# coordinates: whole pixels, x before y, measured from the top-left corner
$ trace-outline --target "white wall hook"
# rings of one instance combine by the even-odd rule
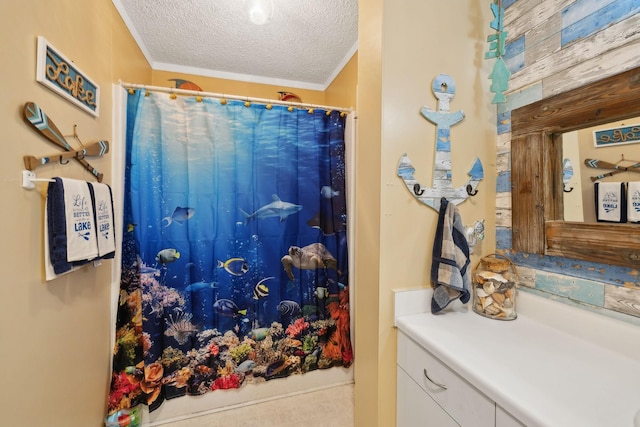
[[[35,172],[27,170],[22,170],[22,188],[30,190],[35,188],[35,182],[56,182],[52,179],[40,179],[36,178]]]

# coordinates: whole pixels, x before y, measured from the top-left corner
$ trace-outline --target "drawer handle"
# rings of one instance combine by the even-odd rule
[[[426,369],[425,367],[423,370],[424,375],[430,382],[439,387],[442,389],[447,390],[447,388],[446,386],[435,381],[430,378]]]

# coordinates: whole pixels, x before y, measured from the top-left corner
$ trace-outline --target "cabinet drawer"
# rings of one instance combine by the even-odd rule
[[[423,390],[408,375],[404,370],[399,367],[397,369],[397,406],[396,427],[458,427],[460,426]]]
[[[462,426],[479,427],[495,427],[495,403],[434,356],[403,333],[398,330],[398,365],[424,390],[458,423]]]

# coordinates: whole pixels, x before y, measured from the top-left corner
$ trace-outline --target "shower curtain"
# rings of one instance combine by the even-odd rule
[[[345,113],[199,97],[178,97],[132,90],[127,100],[126,149],[121,279],[108,413],[112,415],[142,403],[152,412],[166,399],[235,388],[319,369],[350,366],[353,360],[350,336],[345,165]]]

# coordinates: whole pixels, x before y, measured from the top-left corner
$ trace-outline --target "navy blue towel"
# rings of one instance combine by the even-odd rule
[[[98,205],[96,202],[95,190],[93,185],[89,185],[89,190],[91,197],[93,208],[94,220],[94,224],[99,225],[98,210]],[[114,218],[113,197],[111,187],[107,185],[106,187],[109,189],[109,202],[110,202],[108,207],[111,218]],[[97,259],[113,259],[115,256],[115,250],[108,253],[98,257]],[[110,230],[111,234],[115,232],[115,230]],[[114,240],[116,235],[113,235]]]

